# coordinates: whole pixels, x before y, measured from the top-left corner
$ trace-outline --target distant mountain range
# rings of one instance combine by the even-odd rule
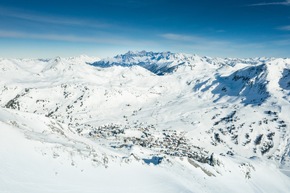
[[[196,55],[166,52],[129,52],[110,58],[102,59],[85,56],[68,58],[40,59],[0,59],[0,179],[8,179],[0,181],[0,192],[21,192],[24,185],[26,192],[42,192],[34,186],[38,184],[46,192],[54,188],[61,192],[72,189],[71,183],[80,183],[75,192],[83,187],[82,193],[98,190],[105,192],[140,192],[140,186],[146,186],[144,192],[286,192],[290,190],[290,58],[251,58],[247,59],[203,57]],[[129,181],[124,180],[124,170],[130,173]],[[46,167],[43,172],[39,172],[35,165]],[[114,190],[107,181],[118,184]]]
[[[175,70],[180,66],[194,66],[198,64],[206,63],[215,66],[227,65],[232,66],[238,63],[249,64],[256,64],[270,60],[270,58],[240,59],[236,59],[224,58],[226,59],[219,58],[201,57],[196,55],[184,54],[180,53],[162,52],[147,52],[145,51],[137,52],[130,51],[124,54],[118,55],[112,58],[109,58],[98,61],[93,64],[95,66],[106,68],[106,67],[117,66],[129,67],[130,66],[136,66],[134,65],[140,66],[158,75],[162,75],[173,72]]]

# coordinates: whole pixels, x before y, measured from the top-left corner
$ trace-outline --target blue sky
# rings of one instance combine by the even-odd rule
[[[0,0],[0,57],[38,57],[73,56],[83,54],[105,57],[132,50],[164,51],[181,52],[203,55],[225,57],[254,57],[258,56],[279,57],[290,57],[290,0],[205,0],[201,1],[193,0],[98,0],[52,0],[48,1],[32,0]]]

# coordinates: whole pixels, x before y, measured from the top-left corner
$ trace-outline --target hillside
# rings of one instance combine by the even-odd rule
[[[290,59],[274,58],[253,58],[247,59],[203,57],[196,55],[166,52],[130,52],[110,58],[101,59],[84,56],[70,58],[38,59],[0,59],[0,163],[0,192],[85,192],[177,192],[287,192],[290,188],[290,67]]]

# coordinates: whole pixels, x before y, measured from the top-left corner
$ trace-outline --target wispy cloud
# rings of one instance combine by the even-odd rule
[[[288,38],[284,39],[278,40],[271,42],[274,44],[280,46],[289,46],[290,44],[290,39],[286,39]]]
[[[61,17],[46,15],[39,14],[26,12],[22,10],[17,9],[13,9],[4,7],[0,7],[0,16],[2,16],[24,20],[40,23],[53,24],[59,25],[76,26],[82,26],[94,28],[103,28],[116,27],[111,24],[94,20],[82,19]]]
[[[194,35],[174,34],[176,33],[167,33],[159,35],[165,39],[182,43],[192,44],[194,43],[202,45],[225,45],[230,43],[228,41],[218,40],[210,38]]]
[[[286,31],[290,31],[290,25],[286,25],[288,26],[283,26],[276,28],[279,30]]]
[[[246,42],[242,40],[228,40],[211,37],[195,35],[189,35],[170,33],[166,33],[160,35],[163,39],[172,43],[168,45],[174,45],[177,49],[181,48],[187,50],[192,50],[196,53],[205,53],[212,56],[235,57],[241,57],[240,53],[249,56],[253,57],[260,53],[258,52],[265,49],[266,45],[262,42]]]
[[[61,41],[76,42],[86,42],[97,43],[101,43],[105,41],[102,37],[102,39],[87,37],[78,36],[74,35],[66,34],[45,34],[29,33],[18,31],[5,31],[1,30],[0,33],[0,37],[5,38],[15,38],[34,39],[53,40]]]
[[[19,31],[10,31],[0,30],[0,38],[7,38],[28,39],[45,40],[58,41],[71,42],[92,43],[101,44],[122,45],[147,45],[154,44],[154,42],[152,41],[136,41],[136,40],[118,36],[119,37],[111,36],[109,35],[105,37],[103,36],[101,37],[83,36],[71,34],[54,34],[30,33]]]
[[[167,33],[159,35],[164,38],[169,40],[180,41],[191,41],[189,42],[198,41],[202,41],[203,38],[196,36],[188,35],[178,34],[170,33]]]
[[[251,6],[261,6],[276,5],[288,5],[289,7],[290,3],[290,0],[286,0],[284,1],[270,2],[263,2],[255,4],[248,5]]]

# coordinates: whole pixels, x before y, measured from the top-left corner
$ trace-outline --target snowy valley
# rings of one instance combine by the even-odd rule
[[[107,192],[278,192],[290,192],[290,58],[251,58],[247,59],[203,57],[196,55],[166,52],[129,52],[111,58],[100,59],[86,56],[68,58],[38,59],[0,59],[0,193],[31,193],[68,192],[72,193]]]

